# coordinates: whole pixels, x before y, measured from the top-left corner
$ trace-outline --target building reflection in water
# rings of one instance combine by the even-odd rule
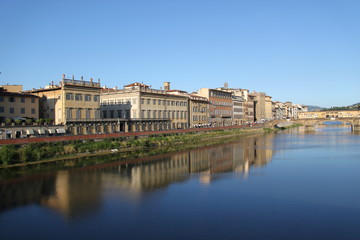
[[[48,207],[59,212],[66,218],[72,218],[96,211],[101,207],[102,195],[105,189],[113,189],[130,199],[137,198],[144,192],[167,187],[171,184],[187,180],[190,176],[199,177],[199,181],[204,184],[209,184],[213,181],[221,178],[223,172],[236,172],[246,177],[252,167],[261,167],[270,162],[273,154],[272,145],[272,135],[247,137],[236,142],[175,153],[100,165],[84,168],[59,171],[53,174],[13,180],[0,183],[1,194],[0,211],[5,211],[12,208],[34,204]]]

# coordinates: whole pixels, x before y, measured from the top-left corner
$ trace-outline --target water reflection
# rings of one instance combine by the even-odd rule
[[[209,184],[213,181],[221,179],[224,175],[219,173],[236,171],[246,177],[252,167],[261,167],[270,162],[273,155],[272,144],[272,135],[256,136],[244,138],[237,142],[169,154],[100,165],[90,167],[60,171],[43,175],[21,178],[0,182],[0,213],[17,207],[35,204],[53,209],[60,213],[67,218],[72,218],[96,211],[101,207],[104,191],[110,189],[129,198],[139,197],[142,193],[164,188],[174,183],[184,181],[191,177],[197,177],[203,184]]]

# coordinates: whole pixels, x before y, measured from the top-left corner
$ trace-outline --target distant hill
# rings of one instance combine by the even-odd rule
[[[349,110],[360,110],[360,102],[358,103],[357,103],[347,106],[338,107],[324,108],[321,110],[328,111],[334,111]]]
[[[349,107],[356,108],[360,107],[360,102],[355,104],[349,106]]]
[[[323,109],[323,108],[318,106],[306,105],[308,107],[308,111],[314,111]]]

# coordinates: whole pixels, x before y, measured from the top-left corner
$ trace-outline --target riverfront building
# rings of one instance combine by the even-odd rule
[[[171,94],[165,90],[150,89],[150,86],[138,82],[124,86],[124,89],[104,89],[101,93],[101,106],[102,118],[117,119],[127,119],[130,128],[129,131],[136,131],[168,129],[187,128],[188,126],[188,115],[189,98],[186,96],[178,94]],[[169,83],[166,83],[166,88],[169,89]]]
[[[188,113],[189,113],[188,124],[189,128],[192,128],[205,127],[209,126],[209,107],[210,103],[208,99],[204,97],[193,94],[188,94],[187,92],[179,90],[167,90],[167,93],[171,94],[178,95],[186,96],[189,100],[189,104]],[[165,89],[170,87],[169,82],[167,88],[165,85]]]
[[[2,87],[0,87],[0,123],[4,123],[5,121],[9,121],[19,119],[19,120],[29,118],[36,120],[39,118],[39,97],[20,91],[21,92],[12,92],[8,91]],[[22,89],[22,87],[18,89]]]
[[[232,95],[230,92],[214,89],[202,88],[195,94],[209,99],[210,104],[209,109],[210,114],[209,119],[209,123],[213,126],[228,126],[232,125],[233,110],[233,106]]]
[[[32,89],[31,93],[40,97],[41,98],[40,105],[41,110],[40,117],[53,119],[55,124],[58,125],[69,124],[73,122],[92,121],[100,118],[100,94],[101,88],[99,79],[98,82],[94,82],[92,78],[88,81],[84,81],[83,77],[79,80],[75,80],[73,75],[72,79],[67,79],[64,74],[59,85],[55,85],[52,83],[42,89]]]

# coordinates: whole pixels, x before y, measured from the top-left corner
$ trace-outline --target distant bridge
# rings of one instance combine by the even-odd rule
[[[283,123],[288,123],[290,122],[295,124],[296,123],[302,124],[306,129],[311,130],[315,129],[315,126],[324,122],[339,122],[346,123],[350,125],[352,131],[360,131],[360,117],[330,117],[328,118],[314,118],[298,119],[294,119],[286,120],[288,119],[274,120],[273,121],[266,123],[267,127],[276,127],[278,124]]]

